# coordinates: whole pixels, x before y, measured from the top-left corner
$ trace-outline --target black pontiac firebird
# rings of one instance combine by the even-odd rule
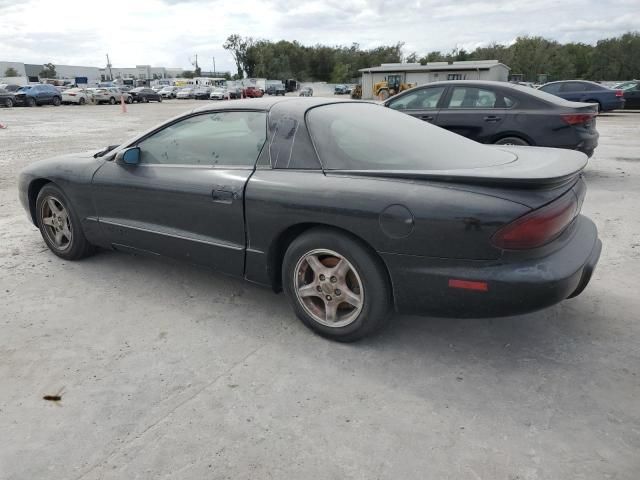
[[[537,310],[579,294],[584,289],[599,258],[601,246],[594,223],[580,213],[586,187],[581,174],[588,158],[575,151],[528,147],[482,145],[416,119],[375,104],[315,98],[281,98],[217,103],[186,113],[116,147],[37,162],[22,171],[19,184],[21,201],[52,252],[68,260],[83,258],[98,247],[138,253],[160,254],[196,263],[286,292],[298,317],[315,332],[340,341],[358,340],[388,322],[392,311],[474,317],[509,315]]]

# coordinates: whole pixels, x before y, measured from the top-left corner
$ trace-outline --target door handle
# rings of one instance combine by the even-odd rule
[[[429,115],[422,115],[421,114],[420,119],[427,121],[431,121],[435,118],[433,116]]]
[[[214,202],[229,204],[235,199],[237,198],[237,193],[229,190],[219,189],[212,189],[212,198]]]
[[[484,117],[484,121],[489,122],[497,122],[501,120],[501,117],[490,115],[491,116],[486,116]]]

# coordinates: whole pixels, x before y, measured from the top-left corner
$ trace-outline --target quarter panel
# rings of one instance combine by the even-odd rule
[[[331,174],[326,175],[320,171],[272,170],[257,170],[248,182],[245,197],[245,208],[248,248],[246,273],[249,280],[263,281],[268,277],[268,252],[274,240],[289,227],[299,224],[321,224],[337,227],[350,232],[364,240],[377,252],[398,253],[431,257],[469,259],[494,259],[500,257],[501,251],[491,246],[489,239],[500,226],[528,211],[529,207],[500,198],[431,182],[382,179]],[[380,214],[391,205],[402,205],[412,212],[414,223],[413,231],[404,238],[393,238],[384,233],[380,226]]]

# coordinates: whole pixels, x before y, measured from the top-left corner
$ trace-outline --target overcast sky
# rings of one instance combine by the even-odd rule
[[[297,40],[304,44],[349,45],[355,41],[365,48],[405,41],[405,55],[414,51],[423,54],[432,50],[448,51],[456,47],[470,49],[493,42],[508,43],[520,35],[539,35],[558,40],[594,43],[601,38],[618,35],[630,30],[640,30],[640,0],[492,0],[464,1],[442,0],[324,0],[317,1],[283,0],[104,0],[100,1],[0,0],[0,60],[41,64],[46,62],[104,67],[106,52],[115,67],[129,67],[139,64],[190,68],[190,59],[197,53],[201,69],[210,70],[215,55],[217,70],[233,70],[233,58],[221,47],[227,36],[233,33],[257,38]]]

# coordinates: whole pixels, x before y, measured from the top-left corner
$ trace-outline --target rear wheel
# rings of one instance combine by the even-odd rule
[[[386,272],[379,259],[358,241],[342,233],[324,229],[313,229],[296,238],[287,249],[282,268],[283,287],[298,318],[308,327],[320,335],[337,341],[350,342],[365,337],[387,324],[391,317],[391,291]]]
[[[158,100],[157,100],[159,103],[162,102],[162,97],[158,97]]]
[[[79,100],[79,105],[84,105],[86,102],[85,98],[81,97]]]
[[[26,105],[29,107],[33,107],[36,106],[36,101],[35,99],[31,97],[27,97],[26,101]]]
[[[110,97],[109,102],[111,105],[115,105],[116,103],[116,101],[115,97]]]
[[[54,97],[52,100],[52,104],[55,106],[60,106],[61,104],[61,98],[59,97]]]
[[[517,137],[505,137],[500,139],[495,142],[496,145],[511,145],[526,146],[530,145],[527,141],[521,138]]]
[[[132,104],[133,102],[132,96],[131,98],[130,96],[126,98],[125,102],[128,104]]]
[[[63,192],[56,186],[52,184],[47,184],[40,190],[36,202],[36,219],[43,238],[50,250],[59,257],[69,260],[76,260],[84,257],[92,253],[93,248],[86,239],[80,225],[80,221]]]
[[[148,97],[144,96],[146,97],[143,97],[143,102],[145,103],[149,103],[149,101]]]

